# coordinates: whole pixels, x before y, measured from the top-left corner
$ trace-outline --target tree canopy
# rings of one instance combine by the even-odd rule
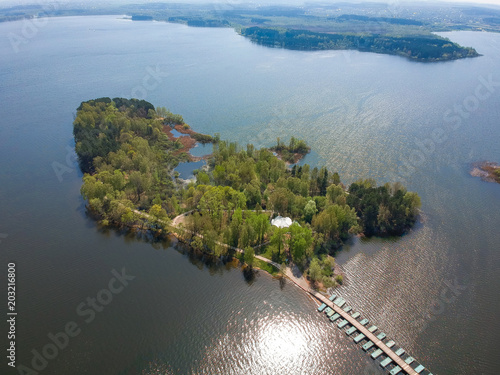
[[[371,180],[360,180],[347,187],[342,184],[338,173],[329,171],[326,167],[295,166],[291,169],[267,148],[255,149],[253,145],[242,147],[233,142],[217,140],[205,169],[198,172],[196,180],[186,184],[176,178],[173,170],[183,155],[176,153],[179,146],[176,141],[170,141],[164,131],[165,119],[182,119],[162,107],[155,109],[151,104],[136,100],[103,98],[82,103],[74,122],[75,146],[84,175],[81,192],[90,210],[105,224],[137,226],[154,231],[166,231],[170,219],[184,212],[193,212],[183,218],[182,225],[189,230],[187,237],[193,248],[219,256],[228,254],[230,246],[271,254],[274,260],[280,263],[288,260],[304,268],[310,263],[310,277],[327,285],[331,274],[331,264],[325,254],[331,253],[353,235],[401,235],[415,224],[421,199],[398,183],[378,186]],[[288,216],[295,222],[288,228],[272,227],[269,222],[273,214]],[[293,137],[287,147],[278,141],[278,148],[299,152],[309,151],[304,142]],[[249,254],[244,260],[251,266],[255,260]]]

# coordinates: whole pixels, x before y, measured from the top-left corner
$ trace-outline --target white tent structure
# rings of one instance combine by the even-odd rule
[[[291,226],[292,225],[292,221],[291,218],[287,217],[277,216],[277,217],[271,220],[271,224],[279,228],[286,228]]]

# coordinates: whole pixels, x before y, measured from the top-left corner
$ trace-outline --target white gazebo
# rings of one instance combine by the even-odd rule
[[[271,224],[279,228],[286,228],[291,226],[292,225],[292,221],[291,218],[287,217],[277,216],[277,217],[271,220]]]

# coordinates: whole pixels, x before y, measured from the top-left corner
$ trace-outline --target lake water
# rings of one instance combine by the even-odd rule
[[[179,164],[175,169],[175,171],[179,172],[179,177],[182,179],[191,179],[195,178],[193,171],[198,170],[206,164],[207,163],[204,160],[193,162],[185,162],[179,163]]]
[[[98,97],[135,96],[181,114],[194,130],[207,134],[220,133],[222,138],[263,146],[271,146],[278,136],[287,141],[291,135],[305,139],[315,152],[314,160],[338,171],[346,183],[368,176],[381,182],[401,180],[423,198],[423,221],[410,234],[398,239],[355,240],[336,255],[347,275],[346,285],[337,290],[354,307],[436,374],[496,374],[500,364],[498,353],[500,266],[500,186],[468,176],[469,163],[479,160],[500,161],[500,87],[484,81],[500,82],[500,34],[460,32],[447,34],[452,40],[477,49],[484,57],[434,64],[415,63],[399,57],[347,51],[301,52],[267,48],[252,44],[229,29],[205,29],[155,22],[136,23],[108,16],[49,19],[39,23],[34,34],[15,49],[8,39],[23,33],[23,22],[0,23],[0,161],[0,266],[6,268],[9,260],[17,263],[17,363],[31,367],[32,350],[42,351],[49,342],[48,334],[62,331],[73,320],[81,330],[40,373],[49,374],[383,374],[349,338],[318,313],[310,299],[288,283],[284,286],[263,273],[249,284],[239,269],[226,265],[204,264],[173,244],[160,243],[101,229],[87,216],[79,192],[82,177],[73,159],[72,117],[81,101]],[[124,269],[135,278],[88,324],[76,309],[90,297],[101,296],[113,276],[111,271]],[[1,374],[13,374],[2,360]],[[0,271],[0,282],[6,286],[6,270]],[[8,326],[2,325],[2,338]]]
[[[172,129],[170,130],[174,137],[177,137],[186,136],[184,135],[175,129]]]
[[[213,150],[213,145],[211,144],[203,144],[197,143],[195,147],[190,150],[190,154],[195,157],[202,157],[211,154]]]

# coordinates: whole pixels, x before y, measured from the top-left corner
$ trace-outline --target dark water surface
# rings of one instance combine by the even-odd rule
[[[17,263],[17,363],[31,367],[32,350],[42,351],[49,342],[48,334],[62,331],[73,320],[81,330],[40,374],[356,374],[383,373],[370,367],[371,359],[319,313],[309,298],[288,283],[282,290],[279,282],[262,273],[251,283],[246,282],[240,270],[228,265],[207,265],[172,246],[100,230],[86,214],[79,192],[82,177],[73,161],[72,116],[82,100],[105,96],[138,96],[180,114],[196,130],[206,134],[220,133],[222,138],[268,146],[277,138],[303,137],[316,153],[306,162],[325,164],[349,183],[361,177],[372,177],[381,182],[401,180],[423,199],[423,222],[409,234],[399,239],[355,240],[336,256],[348,276],[338,293],[436,374],[496,374],[500,364],[496,342],[500,335],[499,310],[500,185],[487,183],[467,175],[470,163],[479,160],[500,161],[500,86],[481,83],[490,80],[500,82],[500,34],[462,32],[446,34],[454,41],[475,47],[484,57],[436,64],[414,63],[398,57],[346,51],[298,52],[256,46],[229,29],[205,29],[153,22],[135,23],[115,17],[51,18],[16,50],[8,39],[14,34],[22,35],[23,22],[0,23],[0,245],[0,267],[6,268],[9,260]],[[103,297],[115,270],[123,270],[135,277],[87,324],[86,298]],[[459,116],[453,113],[455,104],[467,106]],[[10,373],[4,359],[0,365],[0,374]],[[0,282],[6,285],[5,271],[1,271]],[[7,337],[4,323],[1,338]]]

